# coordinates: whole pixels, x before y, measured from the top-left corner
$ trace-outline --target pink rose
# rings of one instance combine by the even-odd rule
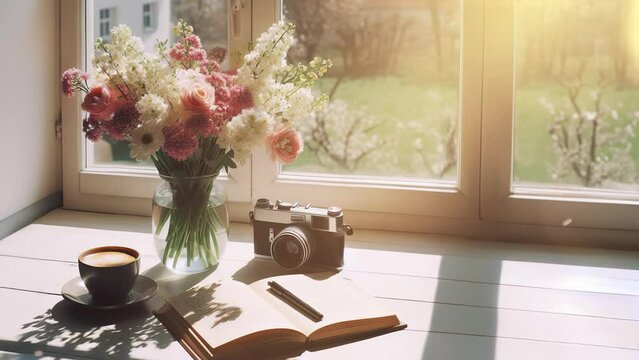
[[[209,113],[215,106],[215,89],[206,82],[194,81],[181,87],[180,92],[181,100],[186,109],[198,113]]]
[[[293,128],[285,127],[284,125],[280,124],[274,133],[269,136],[266,141],[266,146],[270,153],[273,160],[279,159],[282,163],[287,164],[293,162],[303,150],[303,142],[300,133]]]
[[[109,88],[103,85],[95,85],[86,95],[82,104],[81,105],[82,109],[90,113],[95,119],[102,120],[107,120],[113,112],[113,105],[116,99],[116,97]]]

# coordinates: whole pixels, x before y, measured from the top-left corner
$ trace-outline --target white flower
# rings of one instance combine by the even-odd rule
[[[287,64],[286,59],[287,53],[294,41],[293,30],[293,25],[282,22],[271,25],[267,31],[259,36],[256,42],[254,49],[244,57],[244,64],[238,70],[238,74],[237,81],[250,89],[254,95],[258,95],[263,89],[269,89],[273,81],[275,74],[285,68]]]
[[[288,100],[289,104],[288,108],[284,111],[283,116],[287,121],[293,124],[299,119],[306,117],[312,110],[313,96],[309,88],[301,88],[289,96]]]
[[[177,79],[179,87],[191,87],[192,84],[197,83],[206,83],[206,76],[197,71],[192,69],[185,70],[183,69],[177,69],[175,75]]]
[[[130,156],[138,161],[145,161],[163,145],[164,141],[164,137],[162,131],[162,127],[151,123],[147,123],[139,127],[133,132],[131,141],[129,145],[130,149]]]
[[[275,124],[273,116],[263,110],[252,108],[243,111],[238,115],[233,118],[224,125],[217,141],[220,148],[233,149],[235,153],[234,158],[243,163],[248,157],[254,147],[262,143],[268,134],[274,130]]]
[[[141,98],[136,104],[136,108],[141,116],[141,120],[143,123],[152,122],[161,122],[165,120],[167,116],[168,112],[168,106],[164,99],[153,93],[148,93]]]

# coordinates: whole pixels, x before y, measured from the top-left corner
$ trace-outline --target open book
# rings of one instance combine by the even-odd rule
[[[279,276],[263,279],[247,285],[230,279],[203,286],[198,286],[177,297],[170,299],[154,314],[195,359],[206,359],[224,357],[264,358],[269,354],[296,356],[307,350],[311,351],[343,344],[405,328],[406,324],[401,324],[396,315],[385,309],[373,298],[360,291],[347,280],[328,273],[304,275],[300,274]],[[324,315],[321,321],[315,322],[271,292],[267,283],[274,280]]]

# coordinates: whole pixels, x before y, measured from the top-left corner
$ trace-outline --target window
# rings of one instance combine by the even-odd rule
[[[460,65],[461,9],[459,0],[428,1],[421,5],[415,2],[359,1],[355,2],[307,1],[283,0],[283,13],[286,18],[296,24],[296,43],[289,53],[290,60],[308,62],[316,56],[331,58],[334,65],[318,86],[331,97],[327,106],[300,125],[305,141],[305,151],[299,160],[283,168],[282,173],[308,173],[354,174],[370,177],[435,179],[457,183]]]
[[[328,107],[301,125],[307,148],[299,163],[283,167],[272,163],[262,154],[256,154],[253,159],[253,186],[254,192],[266,197],[303,199],[321,205],[338,205],[351,210],[475,219],[479,216],[476,211],[479,153],[479,120],[481,77],[481,62],[482,28],[481,3],[450,0],[440,1],[435,5],[412,1],[392,2],[376,1],[336,2],[286,0],[282,2],[253,2],[254,34],[258,34],[282,14],[297,25],[298,44],[288,53],[292,59],[307,59],[317,55],[333,58],[334,67],[320,85],[331,97]],[[443,39],[448,39],[441,46],[431,45]]]
[[[143,23],[143,27],[145,31],[153,31],[156,27],[156,22],[154,14],[156,5],[155,3],[146,3],[144,4],[143,5],[143,12],[142,17]]]
[[[91,34],[82,32],[84,20],[95,36],[102,33],[102,23],[114,24],[114,13],[127,14],[126,5],[142,10],[142,28],[131,27],[145,41],[170,37],[170,25],[180,17],[189,20],[208,48],[223,47],[229,52],[227,67],[236,66],[252,40],[283,16],[297,25],[297,42],[289,54],[290,59],[306,61],[317,55],[333,59],[334,67],[318,86],[331,97],[327,107],[300,125],[306,140],[306,151],[298,162],[285,166],[273,163],[264,152],[257,151],[249,162],[225,177],[234,220],[246,221],[246,213],[256,197],[310,201],[319,206],[338,205],[348,211],[349,221],[357,227],[456,234],[479,237],[518,239],[552,239],[603,242],[635,240],[639,224],[639,148],[635,134],[639,125],[639,54],[637,50],[639,5],[635,0],[542,2],[534,0],[478,0],[398,1],[238,0],[229,9],[226,0],[170,0],[121,2],[106,12],[101,0],[87,1],[84,13],[93,15],[77,19],[68,14],[80,13],[86,1],[62,2],[63,12],[62,32],[86,36],[86,47],[73,42],[74,36],[62,37],[69,51],[62,52],[64,67],[79,66],[89,59]],[[153,168],[133,164],[114,150],[127,144],[87,144],[80,138],[78,105],[65,102],[63,108],[64,133],[65,207],[148,214],[147,200],[158,181]]]
[[[115,25],[115,21],[114,16],[115,10],[116,9],[112,8],[99,9],[99,36],[104,38],[108,38],[110,34],[110,31],[113,25]]]
[[[517,222],[583,228],[638,229],[639,199],[635,169],[638,162],[635,133],[637,89],[624,66],[636,66],[636,21],[631,21],[639,10],[636,1],[579,1],[545,2],[518,0],[514,1],[486,1],[486,15],[482,133],[484,138],[482,152],[481,210],[483,218],[493,221]]]

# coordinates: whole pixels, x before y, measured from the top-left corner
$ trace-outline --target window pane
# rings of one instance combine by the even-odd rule
[[[639,15],[639,0],[568,0],[556,1],[518,0],[516,14],[516,76],[514,178],[516,185],[529,185],[595,187],[610,189],[637,189],[639,156],[636,133],[639,120]]]
[[[284,171],[350,174],[399,177],[456,179],[460,61],[460,0],[408,1],[355,0],[351,1],[323,0],[283,0],[284,16],[296,25],[297,42],[289,53],[291,61],[309,62],[315,56],[332,58],[334,65],[318,86],[332,98],[325,108],[299,125],[305,139],[305,150],[296,162],[283,168]]]
[[[94,41],[97,37],[108,35],[111,27],[120,24],[126,24],[131,28],[134,34],[142,39],[146,52],[153,52],[156,39],[166,39],[173,40],[172,28],[178,19],[183,19],[194,27],[194,32],[200,36],[205,49],[209,52],[219,47],[226,49],[228,45],[227,18],[227,0],[160,0],[150,3],[146,0],[93,0],[93,16],[93,34],[87,34],[87,38],[92,40],[86,46],[91,49]],[[139,164],[129,157],[128,141],[120,141],[106,138],[94,143],[88,142],[89,150],[88,164],[152,166],[151,162]]]

